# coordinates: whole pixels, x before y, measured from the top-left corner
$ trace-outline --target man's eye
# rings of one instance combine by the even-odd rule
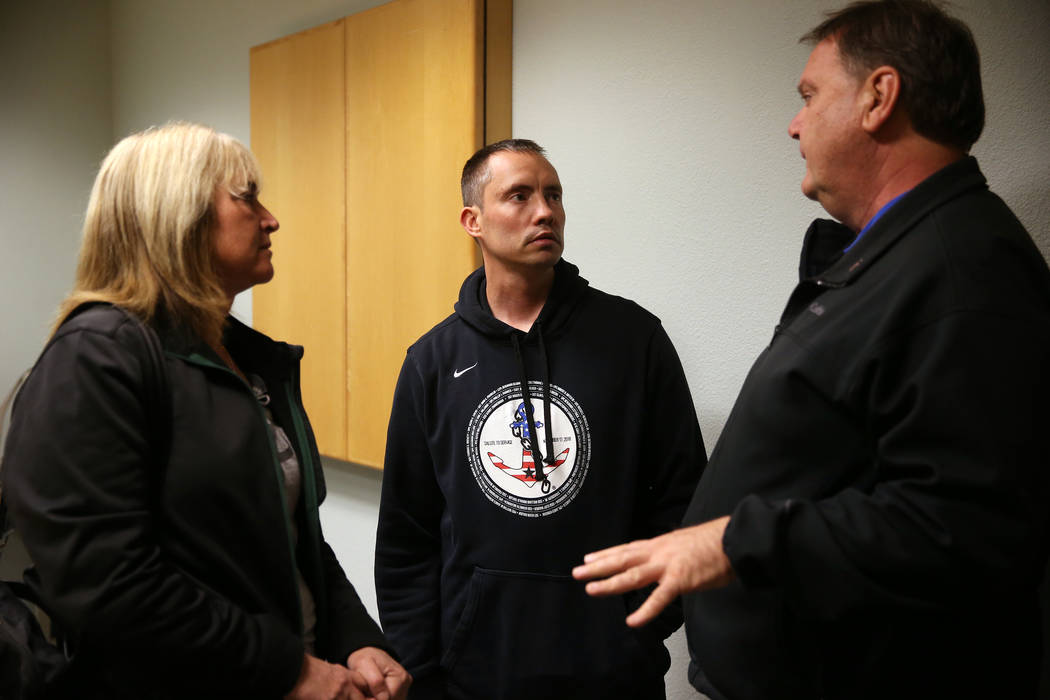
[[[548,195],[550,199],[556,202],[560,202],[562,199],[562,194],[559,192],[553,192]]]

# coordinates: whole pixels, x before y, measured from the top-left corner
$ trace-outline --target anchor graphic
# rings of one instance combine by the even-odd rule
[[[544,478],[564,463],[568,458],[569,448],[564,449],[555,459],[553,464],[547,465],[541,464],[538,468],[533,458],[530,433],[524,403],[520,403],[515,413],[515,421],[509,425],[514,436],[519,438],[522,446],[522,456],[520,469],[509,465],[499,456],[491,452],[487,453],[490,462],[503,473],[518,480],[531,488],[538,482],[542,482],[544,493],[550,491],[550,481]],[[537,430],[543,427],[543,423],[537,420],[535,424]]]

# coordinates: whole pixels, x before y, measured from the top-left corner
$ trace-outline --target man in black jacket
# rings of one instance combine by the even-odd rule
[[[476,153],[464,167],[461,224],[480,244],[484,265],[465,280],[454,313],[409,348],[396,389],[388,436],[376,552],[376,581],[381,621],[390,640],[415,678],[412,698],[547,699],[661,698],[669,659],[662,640],[681,624],[681,608],[669,608],[644,630],[627,629],[622,618],[640,599],[589,599],[569,571],[585,552],[634,537],[658,535],[678,525],[707,458],[681,364],[658,319],[634,303],[593,289],[562,256],[565,215],[559,176],[535,142],[513,139],[491,145]]]
[[[657,583],[656,591],[627,621],[642,626],[667,603],[683,593],[691,654],[690,681],[713,699],[784,698],[1036,697],[1040,642],[1037,590],[1047,553],[1048,474],[1044,438],[1050,415],[1050,272],[1028,234],[1003,202],[989,191],[975,160],[966,155],[983,128],[984,111],[977,50],[968,27],[927,1],[859,2],[833,14],[804,38],[815,45],[797,86],[804,104],[788,128],[807,164],[801,190],[839,221],[816,220],[805,237],[798,283],[771,340],[746,379],[680,531],[590,554],[574,573],[597,596]]]

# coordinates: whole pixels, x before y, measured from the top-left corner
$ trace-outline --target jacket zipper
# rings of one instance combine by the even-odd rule
[[[201,355],[195,353],[184,359],[196,364],[222,371],[234,377],[247,391],[262,423],[265,431],[270,449],[275,478],[277,479],[280,492],[283,495],[279,498],[283,520],[283,524],[291,567],[291,579],[296,602],[296,613],[300,630],[304,627],[304,621],[302,615],[302,601],[298,583],[298,576],[297,559],[295,553],[295,546],[290,528],[290,514],[283,494],[285,489],[283,472],[281,468],[276,447],[273,436],[267,424],[264,409],[255,398],[249,385],[238,375],[229,368],[218,364]]]

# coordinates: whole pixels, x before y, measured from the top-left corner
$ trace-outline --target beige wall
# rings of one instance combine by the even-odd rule
[[[801,234],[820,209],[798,193],[804,165],[785,130],[799,103],[794,87],[807,54],[796,39],[837,1],[725,0],[517,0],[515,10],[514,133],[546,145],[565,185],[568,217],[566,254],[598,288],[636,299],[662,318],[683,359],[709,447],[721,428],[750,363],[766,341],[792,287]],[[248,141],[248,47],[379,3],[356,0],[128,0],[65,2],[49,1],[0,5],[0,140],[0,236],[6,255],[0,257],[0,318],[5,329],[0,358],[2,385],[31,361],[51,310],[67,286],[75,256],[78,221],[97,159],[115,137],[172,118],[199,120]],[[1043,0],[956,0],[957,13],[973,27],[981,50],[989,120],[976,152],[992,185],[1028,226],[1045,254],[1050,253],[1050,84],[1050,4]],[[373,612],[372,559],[379,478],[376,474],[344,466],[331,470],[330,497],[323,514],[327,535]],[[684,678],[685,646],[681,633],[671,643],[676,662],[668,678],[670,699],[693,697]]]

